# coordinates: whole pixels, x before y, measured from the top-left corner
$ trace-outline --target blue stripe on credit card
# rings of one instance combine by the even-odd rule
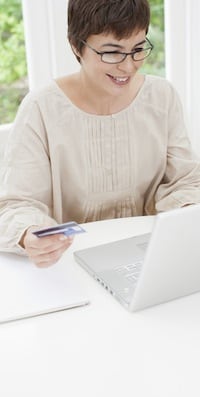
[[[64,234],[67,236],[73,235],[75,234],[82,233],[86,232],[80,225],[75,222],[69,222],[62,224],[52,227],[42,229],[31,232],[38,237],[42,237],[57,234]]]

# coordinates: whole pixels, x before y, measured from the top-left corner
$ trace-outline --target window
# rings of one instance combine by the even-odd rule
[[[151,22],[149,31],[148,36],[154,45],[153,51],[151,55],[144,64],[143,71],[147,73],[156,75],[165,76],[165,48],[164,25],[164,0],[149,0],[150,5],[151,9]]]
[[[15,116],[18,107],[22,99],[28,91],[27,82],[27,74],[25,50],[22,12],[21,1],[19,0],[0,0],[0,6],[1,10],[0,17],[0,105],[0,123],[4,124],[12,122]]]

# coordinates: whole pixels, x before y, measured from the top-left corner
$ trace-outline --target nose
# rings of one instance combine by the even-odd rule
[[[138,69],[138,67],[141,62],[137,62],[137,66],[136,63],[133,59],[131,55],[127,55],[127,56],[124,60],[124,61],[118,64],[118,69],[128,73],[132,72],[137,69]]]

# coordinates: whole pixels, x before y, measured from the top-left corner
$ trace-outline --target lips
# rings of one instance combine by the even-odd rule
[[[120,85],[125,85],[129,82],[130,78],[131,77],[123,76],[125,77],[119,76],[114,76],[107,74],[107,75],[115,84]]]

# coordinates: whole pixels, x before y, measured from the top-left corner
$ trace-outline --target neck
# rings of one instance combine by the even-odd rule
[[[79,78],[79,82],[81,94],[81,98],[82,98],[81,102],[84,103],[84,109],[86,112],[93,113],[99,115],[108,115],[116,113],[122,110],[128,106],[134,99],[137,95],[142,85],[144,80],[144,76],[137,74],[133,80],[129,90],[126,90],[125,94],[114,96],[112,96],[102,91],[97,93],[96,88],[87,83],[84,75],[82,75],[80,71]]]

